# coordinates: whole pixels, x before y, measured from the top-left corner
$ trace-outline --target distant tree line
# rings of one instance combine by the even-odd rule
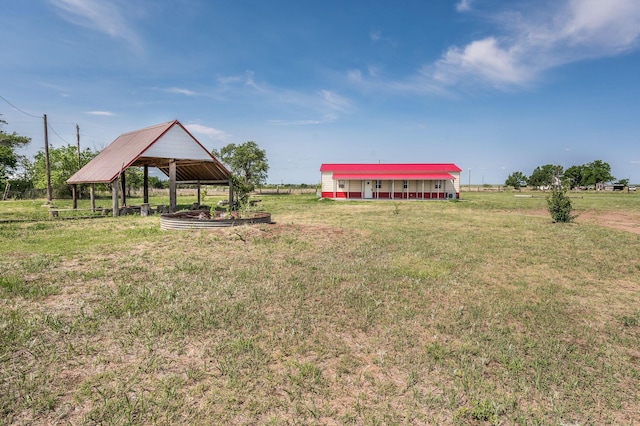
[[[566,169],[559,165],[548,164],[536,167],[530,176],[527,176],[519,170],[510,174],[505,181],[505,185],[518,189],[528,186],[538,188],[551,188],[559,186],[565,187],[570,189],[581,188],[594,188],[597,184],[613,182],[615,179],[611,172],[611,168],[609,164],[600,160],[596,160],[586,164],[572,166]],[[615,183],[622,185],[628,185],[628,179],[621,179]]]

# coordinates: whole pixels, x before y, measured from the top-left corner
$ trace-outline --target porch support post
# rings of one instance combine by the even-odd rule
[[[113,217],[115,217],[119,216],[119,212],[118,199],[119,198],[118,189],[120,183],[118,178],[116,178],[112,183],[112,213]]]
[[[77,186],[76,184],[72,184],[72,207],[74,210],[77,209]]]
[[[90,185],[90,201],[92,212],[95,212],[96,208],[95,203],[95,185],[96,184],[92,183]]]
[[[124,169],[120,174],[120,178],[121,186],[120,191],[121,189],[122,195],[121,193],[122,199],[122,203],[123,207],[127,205],[126,202],[126,179]]]
[[[391,194],[390,198],[393,199],[394,199],[395,185],[395,180],[392,180],[391,183]]]
[[[177,167],[176,163],[173,158],[169,163],[169,192],[170,202],[169,209],[170,213],[175,213],[177,206],[177,183],[176,179],[177,171]]]
[[[143,168],[143,203],[149,203],[149,199],[148,176],[148,165],[145,164]]]

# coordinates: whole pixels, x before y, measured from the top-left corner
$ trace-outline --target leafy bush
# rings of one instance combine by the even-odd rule
[[[549,211],[554,222],[565,223],[572,222],[577,216],[571,214],[573,208],[571,201],[566,194],[566,190],[559,188],[554,188],[552,192],[547,199]]]

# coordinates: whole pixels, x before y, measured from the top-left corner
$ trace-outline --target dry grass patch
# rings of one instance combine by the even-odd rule
[[[6,423],[227,424],[612,424],[640,422],[638,347],[640,343],[639,279],[633,249],[639,241],[635,233],[611,231],[585,222],[561,226],[495,195],[485,207],[485,201],[417,203],[335,203],[314,201],[313,197],[264,199],[262,209],[275,212],[276,224],[214,230],[160,232],[155,218],[121,218],[43,227],[20,223],[0,228],[0,267],[13,272],[0,285],[0,411]]]

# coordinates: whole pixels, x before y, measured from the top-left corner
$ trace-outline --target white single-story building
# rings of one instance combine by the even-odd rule
[[[460,175],[461,169],[453,163],[444,164],[322,164],[320,169],[321,175],[321,197],[333,199],[415,199],[419,200],[432,199],[458,199],[460,192]]]

